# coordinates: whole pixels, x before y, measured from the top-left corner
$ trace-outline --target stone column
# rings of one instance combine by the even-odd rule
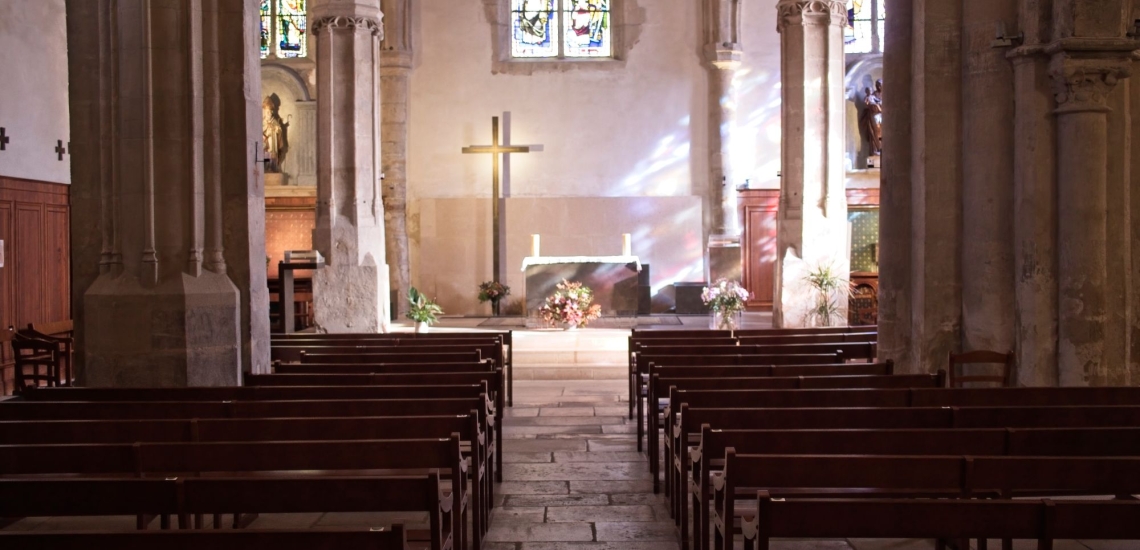
[[[1015,352],[1017,357],[1016,384],[1022,386],[1055,386],[1058,382],[1056,355],[1057,347],[1057,220],[1055,119],[1051,114],[1053,106],[1047,56],[1042,55],[1038,19],[1023,8],[1021,22],[1027,44],[1008,53],[1014,68],[1015,111],[1014,116],[1014,178],[1013,242],[1015,281]]]
[[[379,0],[319,0],[313,3],[311,28],[317,40],[318,140],[318,187],[317,220],[313,235],[314,246],[325,256],[326,268],[314,272],[314,324],[320,332],[355,333],[387,332],[390,307],[380,183],[380,151],[379,44],[382,34]]]
[[[1133,384],[1129,367],[1130,328],[1132,277],[1131,270],[1132,254],[1130,238],[1131,224],[1130,154],[1132,135],[1131,131],[1130,80],[1122,80],[1108,95],[1107,102],[1111,115],[1107,117],[1107,151],[1108,157],[1106,187],[1107,220],[1106,235],[1107,261],[1106,298],[1107,312],[1105,342],[1106,378],[1097,382],[1107,385],[1120,386]]]
[[[387,256],[390,260],[389,273],[395,296],[395,306],[401,317],[407,310],[407,303],[404,297],[410,285],[409,248],[406,219],[407,213],[407,161],[409,94],[409,82],[412,66],[411,10],[409,0],[381,0],[385,31],[380,54],[381,99],[382,171],[385,176],[383,184],[383,198]]]
[[[1066,40],[1062,39],[1050,45],[1046,52],[1052,54],[1050,65],[1056,96],[1057,135],[1058,259],[1058,355],[1059,383],[1064,386],[1085,385],[1104,385],[1107,381],[1106,343],[1107,303],[1107,177],[1108,147],[1107,98],[1119,79],[1129,75],[1131,60],[1125,57],[1114,59],[1101,52],[1090,53],[1086,42],[1081,42],[1079,50],[1066,50]],[[1122,40],[1118,47],[1127,47]]]
[[[1014,345],[1014,317],[1015,305],[1013,245],[1013,125],[1009,123],[997,124],[993,122],[1014,120],[1013,72],[1004,50],[993,46],[994,22],[1001,21],[1012,27],[1017,21],[1017,0],[963,0],[963,43],[964,53],[962,73],[963,114],[962,131],[962,266],[962,349],[1012,350]]]
[[[884,51],[884,96],[889,104],[890,113],[883,121],[884,162],[881,170],[879,260],[880,275],[879,296],[879,358],[893,360],[900,364],[908,363],[910,349],[911,312],[910,285],[912,192],[911,187],[911,94],[913,31],[913,0],[887,0],[886,9],[891,15],[886,21],[886,34],[890,36],[891,47]]]
[[[803,281],[807,271],[827,265],[845,277],[849,274],[848,226],[844,177],[844,79],[843,30],[846,23],[846,3],[838,0],[781,0],[778,5],[778,30],[781,34],[782,96],[782,186],[779,212],[778,251],[774,321],[778,327],[803,326],[816,297]]]
[[[740,0],[707,0],[705,7],[706,13],[707,41],[705,53],[709,71],[709,193],[710,215],[709,234],[739,237],[741,230],[735,189],[738,183],[733,172],[732,143],[737,116],[738,92],[735,79],[743,57],[743,50],[740,40]]]
[[[289,162],[293,165],[296,178],[295,184],[299,186],[315,187],[317,182],[317,146],[315,138],[317,126],[317,101],[296,101],[295,106],[297,118],[291,125],[291,135],[302,136],[310,136],[310,139],[305,139],[299,143],[295,140],[290,143]]]
[[[260,121],[256,92],[261,85],[254,38],[258,20],[256,3],[244,0],[204,0],[197,2],[160,2],[149,0],[67,0],[72,143],[72,219],[73,289],[79,359],[85,384],[93,386],[195,386],[239,384],[242,369],[261,371],[268,367],[268,349],[250,341],[268,341],[268,299],[264,286],[264,199],[254,155],[260,148]]]
[[[913,31],[912,130],[912,214],[911,239],[912,361],[903,370],[928,372],[945,367],[948,353],[960,346],[961,304],[962,165],[962,56],[961,41],[962,5],[960,0],[915,0],[913,9],[916,16]],[[890,152],[886,152],[884,162],[888,162]]]

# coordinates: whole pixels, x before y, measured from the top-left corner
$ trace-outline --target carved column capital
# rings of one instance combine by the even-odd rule
[[[777,6],[778,16],[777,31],[782,33],[787,26],[792,24],[809,25],[847,25],[847,13],[846,2],[839,0],[781,0]]]
[[[325,29],[334,30],[341,29],[364,30],[370,31],[373,35],[383,40],[383,28],[377,20],[370,17],[326,16],[315,20],[311,25],[312,33],[318,35]]]
[[[1050,61],[1050,73],[1053,80],[1054,93],[1058,106],[1056,112],[1063,113],[1087,111],[1108,111],[1107,97],[1119,80],[1130,75],[1131,59],[1123,57],[1082,57],[1074,56],[1068,52],[1057,52]]]
[[[743,56],[743,52],[739,44],[726,43],[722,44],[710,44],[705,47],[705,56],[712,68],[720,70],[737,70],[741,65]]]

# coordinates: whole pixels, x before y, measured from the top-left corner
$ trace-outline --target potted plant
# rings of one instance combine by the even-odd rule
[[[819,265],[806,274],[805,281],[815,292],[815,303],[808,311],[805,325],[810,326],[820,326],[827,327],[844,322],[843,307],[849,300],[852,292],[849,279],[837,270],[832,263],[824,263]]]
[[[510,287],[497,281],[488,281],[480,284],[478,298],[480,303],[491,302],[493,315],[498,316],[500,312],[500,301],[505,297],[510,295]]]
[[[580,326],[585,326],[591,321],[601,317],[601,306],[592,303],[593,294],[591,289],[578,282],[572,282],[565,280],[557,284],[555,293],[547,298],[540,312],[546,323],[551,326],[563,324],[566,330],[573,330]]]
[[[420,333],[426,333],[431,325],[438,322],[438,316],[443,314],[442,308],[414,287],[410,287],[408,291],[407,296],[409,303],[409,309],[406,316],[415,322],[415,332]]]
[[[738,330],[742,323],[741,319],[745,304],[750,295],[748,291],[737,281],[720,278],[712,286],[704,288],[701,296],[704,303],[709,307],[712,314],[710,321],[710,328],[717,330]]]

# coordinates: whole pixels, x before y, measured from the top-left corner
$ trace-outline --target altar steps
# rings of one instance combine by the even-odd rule
[[[516,331],[514,335],[515,343],[514,359],[515,367],[514,376],[516,380],[605,380],[626,379],[628,372],[627,350],[629,331],[617,329],[581,329],[573,331],[544,330],[540,331]]]

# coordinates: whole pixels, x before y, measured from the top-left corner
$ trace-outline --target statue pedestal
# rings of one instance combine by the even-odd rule
[[[711,284],[722,278],[735,281],[742,282],[743,272],[743,252],[739,236],[711,235],[706,251],[706,280]]]
[[[264,175],[265,187],[280,187],[286,185],[286,175],[282,173],[266,173]]]

